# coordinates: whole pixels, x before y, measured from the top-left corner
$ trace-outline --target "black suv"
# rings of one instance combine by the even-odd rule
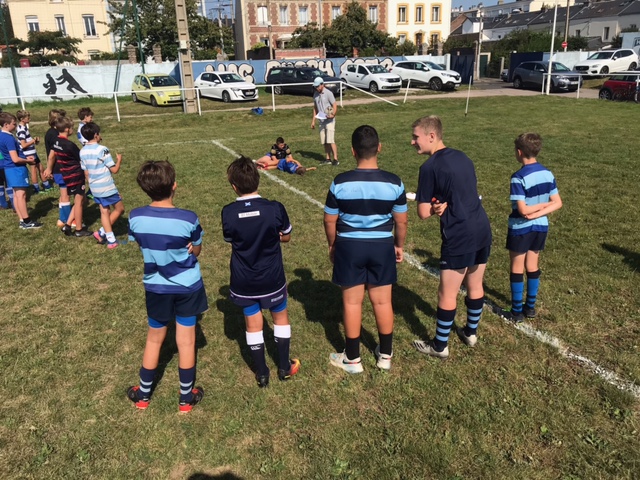
[[[547,61],[529,61],[519,64],[514,70],[512,74],[514,88],[522,88],[525,86],[531,86],[541,90],[546,81],[547,75],[549,65]],[[571,92],[577,90],[579,85],[582,85],[582,79],[578,73],[571,70],[563,64],[557,62],[553,62],[551,76],[551,91],[567,91]]]
[[[342,84],[340,78],[327,75],[326,73],[316,68],[310,67],[279,67],[274,67],[268,72],[266,82],[267,86],[272,86],[274,93],[278,95],[285,93],[293,93],[307,95],[313,95],[314,91],[313,82],[316,77],[322,77],[326,88],[330,89],[336,96],[339,94],[340,90],[345,88]],[[295,84],[293,85],[281,85],[283,84]]]

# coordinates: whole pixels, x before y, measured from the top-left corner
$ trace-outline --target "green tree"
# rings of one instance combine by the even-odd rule
[[[29,31],[27,40],[13,39],[10,43],[15,44],[18,51],[28,51],[29,55],[21,55],[22,58],[28,58],[32,66],[44,66],[66,62],[77,63],[76,54],[80,53],[78,46],[82,41],[81,39],[68,37],[59,31],[43,31],[39,32]]]
[[[7,38],[13,38],[14,34],[11,19],[10,11],[8,6],[5,1],[0,7],[1,11],[0,13],[2,16],[2,20],[4,23],[4,28],[6,28]],[[4,44],[5,42],[4,32],[0,32],[1,37],[2,41],[0,43]]]
[[[178,38],[175,5],[173,0],[136,0],[136,8],[140,33],[140,37],[144,56],[151,56],[154,44],[160,45],[163,57],[174,61],[178,56]],[[215,55],[214,50],[221,48],[220,33],[220,25],[216,22],[199,15],[196,0],[187,0],[186,5],[188,25],[192,52],[196,58],[202,55]],[[124,23],[124,45],[138,45],[133,6],[133,1],[126,2],[121,0],[108,0],[109,6],[109,31],[119,37]],[[231,28],[222,26],[222,35],[225,53],[234,53],[234,40]]]

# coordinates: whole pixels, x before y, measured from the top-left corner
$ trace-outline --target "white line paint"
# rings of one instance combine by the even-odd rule
[[[552,347],[557,350],[560,355],[576,362],[586,369],[594,373],[610,384],[623,391],[628,392],[640,400],[640,386],[622,378],[615,373],[599,365],[586,357],[573,352],[558,338],[536,329],[526,323],[515,324],[505,320],[506,323],[528,336]],[[304,192],[290,185],[285,181],[266,171],[260,171],[267,177],[287,189],[301,196],[313,204],[323,209],[324,205]],[[439,278],[439,270],[421,263],[413,254],[405,252],[404,257],[408,264],[434,277]],[[213,144],[226,151],[236,158],[240,155],[217,140],[210,140]],[[487,300],[484,307],[494,313],[496,306]]]

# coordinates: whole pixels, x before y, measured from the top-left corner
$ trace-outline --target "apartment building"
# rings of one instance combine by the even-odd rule
[[[78,47],[82,52],[77,56],[81,60],[88,60],[91,54],[102,52],[115,52],[115,43],[112,35],[107,33],[108,28],[106,24],[108,20],[107,10],[109,5],[106,0],[4,0],[9,8],[13,30],[16,37],[26,41],[29,31],[60,31],[68,36],[81,39],[82,43]]]
[[[410,40],[418,47],[418,54],[426,54],[429,46],[435,48],[440,41],[444,42],[449,35],[451,24],[451,0],[389,0],[388,7],[389,14],[387,31],[391,35],[403,40]]]

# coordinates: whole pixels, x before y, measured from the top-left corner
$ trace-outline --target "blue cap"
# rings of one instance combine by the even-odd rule
[[[313,86],[316,87],[317,87],[324,84],[324,81],[322,77],[317,77],[314,79]]]

